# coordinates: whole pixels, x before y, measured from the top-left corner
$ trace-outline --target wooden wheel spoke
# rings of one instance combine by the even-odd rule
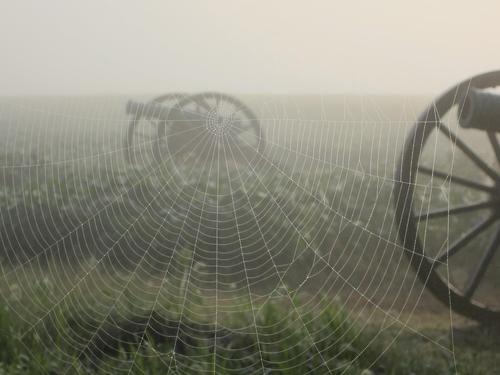
[[[208,103],[204,97],[196,101],[196,105],[197,104],[203,108],[208,112],[210,112],[212,108],[209,103]]]
[[[475,134],[480,130],[459,130],[444,121],[450,116],[457,119],[470,89],[483,90],[500,87],[500,70],[474,76],[458,83],[431,102],[420,115],[406,138],[395,173],[393,195],[399,237],[405,249],[415,249],[406,253],[417,275],[433,295],[456,312],[472,319],[482,322],[492,322],[500,319],[500,306],[491,293],[496,294],[494,289],[489,290],[489,295],[482,293],[491,273],[495,272],[493,263],[500,253],[500,212],[500,134],[494,133],[486,134],[489,138],[480,143],[475,142]],[[418,211],[416,205],[420,200],[418,186],[438,192],[446,187],[441,193],[445,199],[451,194],[460,198],[475,197],[472,202],[467,199],[443,206],[433,206],[424,211]],[[424,162],[440,156],[448,158],[446,146],[462,153],[451,171],[439,163],[432,164]],[[457,227],[454,235],[443,243],[439,234],[447,229],[440,220],[468,218],[465,226]],[[453,269],[455,264],[467,266],[467,273],[464,278],[462,269]],[[447,265],[450,259],[450,267],[443,270],[442,265]],[[482,112],[486,107],[473,107]],[[443,218],[432,222],[423,220]],[[481,105],[485,102],[474,102]],[[422,257],[414,257],[415,253]]]
[[[138,131],[135,133],[135,137],[136,136],[139,138],[147,140],[153,140],[155,137],[152,135],[148,135],[144,133]]]
[[[495,192],[495,188],[487,186],[465,178],[448,174],[437,170],[422,166],[418,166],[418,171],[423,173],[434,177],[438,177],[445,180],[449,180],[456,184],[461,185],[475,189],[485,191],[489,193]]]
[[[494,180],[499,180],[500,176],[485,162],[468,146],[458,137],[445,125],[439,121],[437,128],[444,134],[459,148],[463,151],[462,152],[490,177]]]
[[[497,250],[500,245],[500,231],[498,231],[487,249],[483,254],[478,264],[468,282],[464,290],[464,295],[467,299],[471,298],[478,287],[485,274],[489,264],[490,264],[493,257]]]
[[[425,220],[443,217],[464,213],[470,212],[476,210],[493,207],[500,202],[494,201],[485,201],[487,202],[482,202],[474,204],[458,206],[456,207],[440,209],[428,212],[429,213],[419,215],[415,217],[418,220]]]
[[[245,147],[245,143],[244,141],[237,137],[232,137],[231,135],[227,141],[228,145],[229,145],[233,147],[238,147],[240,150],[244,148]]]
[[[435,264],[444,263],[447,259],[456,254],[468,244],[472,240],[478,235],[485,230],[494,222],[497,220],[497,216],[490,216],[472,228],[467,232],[460,238],[455,242],[442,254],[437,256],[435,260]]]
[[[243,114],[244,117],[248,117],[248,114],[247,114],[245,109],[242,105],[237,103],[233,103],[233,108],[234,108],[232,112],[231,111],[231,116],[237,116],[235,115],[239,113]]]
[[[231,128],[237,136],[238,135],[247,131],[251,129],[251,124],[244,124],[244,121],[242,120],[237,120],[233,122],[234,127],[233,125]]]
[[[488,137],[496,156],[498,162],[500,163],[500,145],[496,136],[496,133],[494,132],[487,132]]]

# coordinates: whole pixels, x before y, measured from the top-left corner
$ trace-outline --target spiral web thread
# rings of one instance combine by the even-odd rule
[[[397,105],[380,104],[374,97],[275,98],[251,97],[243,99],[255,112],[263,132],[252,140],[266,142],[265,152],[260,153],[250,138],[241,140],[228,129],[239,121],[234,108],[225,112],[223,100],[211,106],[209,121],[195,130],[172,128],[168,134],[188,135],[178,139],[175,149],[164,145],[160,164],[153,163],[149,154],[156,143],[158,122],[142,119],[142,125],[154,131],[140,139],[140,146],[123,144],[131,120],[124,114],[124,99],[3,99],[1,103],[2,159],[2,302],[23,325],[17,339],[52,348],[45,357],[69,374],[90,369],[106,372],[143,373],[147,361],[155,361],[165,373],[267,373],[272,369],[286,373],[348,373],[361,363],[367,368],[376,365],[406,332],[429,341],[437,350],[454,355],[453,345],[428,337],[411,323],[422,302],[430,300],[406,258],[415,250],[403,247],[398,239],[392,199],[393,177],[404,140],[421,107],[418,101],[398,99]],[[414,180],[414,189],[423,199],[413,208],[422,215],[433,210],[433,194],[450,195],[450,181],[438,181],[432,175],[428,181]],[[442,160],[458,160],[453,143],[446,154],[438,137],[429,142],[428,157],[435,168]],[[425,247],[431,247],[435,230],[430,220],[418,223]],[[439,231],[446,239],[438,243],[439,251],[450,243],[450,221]],[[140,148],[132,165],[123,156],[128,146]],[[385,331],[393,329],[391,340],[378,343]],[[450,281],[448,259],[441,266]],[[450,196],[440,201],[450,209]],[[217,118],[223,118],[223,128],[217,128]]]

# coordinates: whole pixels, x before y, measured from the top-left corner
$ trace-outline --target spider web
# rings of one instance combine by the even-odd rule
[[[142,373],[154,361],[156,370],[169,373],[348,373],[358,367],[375,369],[402,335],[409,334],[428,341],[437,350],[454,355],[453,340],[445,343],[425,335],[414,321],[423,310],[440,311],[407,260],[417,251],[400,244],[393,206],[394,173],[407,135],[427,100],[421,98],[337,97],[242,97],[257,117],[246,118],[219,95],[202,97],[210,111],[196,127],[189,129],[189,119],[170,125],[158,146],[158,131],[163,119],[140,119],[131,122],[125,113],[124,98],[92,99],[2,99],[0,111],[3,132],[1,221],[3,257],[2,268],[2,302],[22,324],[17,338],[21,343],[49,348],[43,358],[32,356],[42,370],[52,363],[64,373],[98,370],[104,373]],[[473,203],[485,196],[453,187],[451,179],[421,174],[411,183],[417,200],[413,210],[423,217],[439,207],[449,210],[460,202]],[[468,177],[486,183],[486,177],[465,157],[457,146],[435,131],[425,144],[422,161],[453,176],[458,164]],[[426,251],[423,258],[433,260],[468,228],[478,222],[477,216],[466,214],[464,223],[449,215],[437,223],[429,219],[419,221],[418,231]],[[461,284],[467,259],[451,264],[451,257],[439,262],[445,281]],[[135,144],[123,142],[139,124],[148,129]],[[248,125],[247,139],[232,129],[246,122],[258,121],[260,133]],[[187,117],[202,110],[198,101],[180,108]],[[471,238],[469,246],[486,246],[492,231],[480,238]],[[156,146],[160,149],[161,161],[150,157]],[[451,310],[443,308],[441,313],[453,324]],[[451,119],[448,125],[459,134],[458,123]],[[123,155],[133,149],[133,164]],[[389,329],[391,339],[381,341]]]

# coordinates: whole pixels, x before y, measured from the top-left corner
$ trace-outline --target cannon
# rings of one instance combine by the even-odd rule
[[[411,129],[403,146],[395,174],[393,193],[398,234],[404,250],[419,278],[435,297],[458,313],[484,323],[500,323],[500,317],[500,270],[498,266],[500,255],[500,144],[496,134],[500,131],[500,70],[472,77],[454,86],[437,98],[425,109]]]
[[[472,88],[469,91],[461,103],[460,102],[461,112],[459,118],[460,125],[465,128],[473,128],[487,131],[500,132],[500,95],[498,94]]]
[[[195,163],[215,155],[231,160],[233,165],[240,163],[249,163],[264,152],[265,143],[259,120],[252,110],[236,98],[220,93],[209,92],[193,95],[174,93],[160,96],[148,102],[129,101],[126,106],[126,112],[130,119],[124,147],[126,160],[133,165],[149,165],[163,163],[170,161],[177,163]],[[224,149],[223,153],[219,150]]]

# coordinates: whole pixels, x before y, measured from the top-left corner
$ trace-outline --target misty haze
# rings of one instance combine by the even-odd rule
[[[500,8],[493,0],[464,5],[450,1],[405,3],[387,0],[380,3],[323,1],[306,4],[285,2],[114,2],[108,1],[64,2],[13,1],[0,5],[0,135],[0,372],[8,374],[138,373],[207,374],[493,374],[498,372],[498,324],[500,320],[500,222],[500,82],[497,16]]]

